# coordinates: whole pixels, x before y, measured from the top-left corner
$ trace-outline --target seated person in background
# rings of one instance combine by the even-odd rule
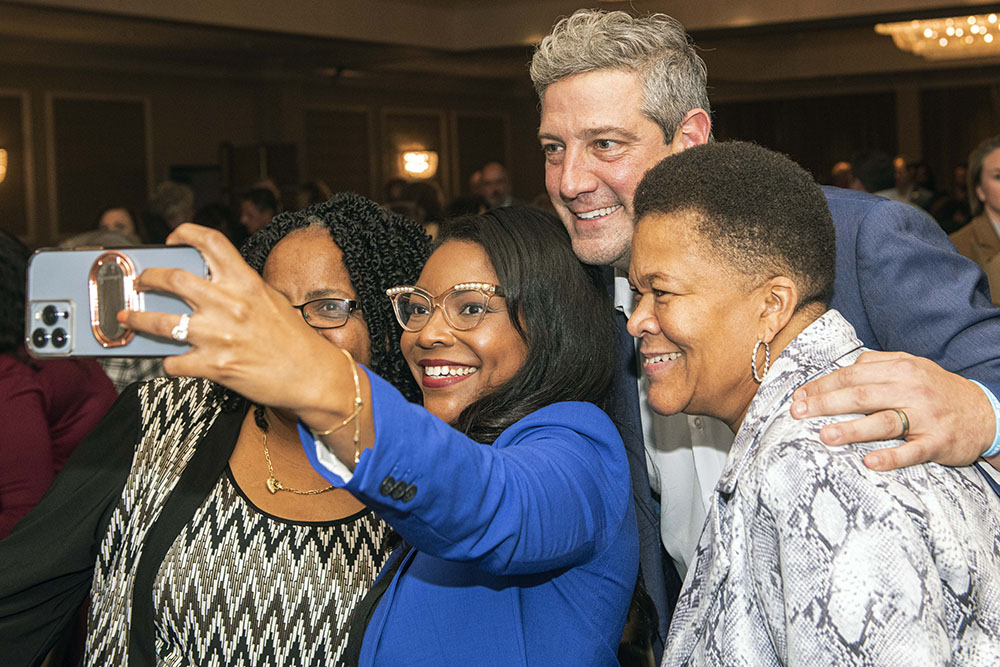
[[[162,359],[158,358],[126,357],[100,357],[95,359],[111,380],[119,393],[132,382],[143,381],[163,376]],[[111,230],[94,230],[72,236],[60,242],[58,247],[69,249],[88,247],[96,247],[109,248],[126,247],[139,244],[137,239]]]
[[[252,234],[266,226],[278,212],[278,202],[272,191],[266,188],[253,188],[243,196],[241,201],[239,221],[246,230],[248,234]]]
[[[594,271],[575,259],[566,231],[554,219],[531,209],[506,208],[448,224],[417,282],[389,290],[401,326],[403,354],[423,393],[425,408],[407,402],[393,387],[298,326],[285,299],[258,281],[216,234],[185,225],[170,240],[197,246],[210,261],[212,282],[169,270],[147,269],[140,280],[147,289],[172,288],[195,307],[190,323],[191,353],[167,359],[168,373],[213,376],[256,401],[284,406],[298,416],[305,449],[317,471],[377,511],[412,546],[396,555],[352,623],[352,643],[365,665],[614,665],[628,606],[636,584],[638,539],[625,450],[615,426],[601,409],[616,371],[615,323],[608,292]],[[119,317],[133,328],[163,335],[179,324],[176,315],[124,312]]]
[[[232,209],[228,206],[218,202],[204,205],[196,211],[192,221],[196,224],[220,230],[234,246],[240,247],[247,238],[248,234],[246,228],[240,224]]]
[[[1000,306],[1000,134],[985,140],[974,149],[969,158],[968,178],[971,210],[975,216],[968,224],[949,236],[960,253],[976,262],[986,274],[989,284],[992,302]]]
[[[324,202],[332,196],[332,192],[329,186],[323,180],[317,180],[308,182],[300,186],[296,194],[296,208],[300,209]]]
[[[142,222],[146,235],[143,240],[148,243],[157,244],[163,244],[167,235],[180,224],[191,221],[194,214],[194,192],[189,185],[167,180],[162,182],[157,185],[153,195],[150,199]]]
[[[894,178],[894,186],[873,192],[875,194],[893,200],[909,204],[918,208],[925,209],[929,206],[933,198],[933,193],[917,184],[914,180],[915,163],[911,163],[905,156],[899,155],[894,158],[892,162]]]
[[[452,199],[448,204],[445,210],[445,219],[449,219],[469,215],[478,215],[487,211],[489,207],[485,199],[478,195],[461,195]]]
[[[722,419],[736,435],[674,614],[663,664],[731,665],[736,655],[743,664],[998,664],[1000,657],[1000,502],[974,468],[922,464],[908,469],[877,473],[864,466],[863,453],[899,444],[890,440],[829,449],[819,440],[820,427],[851,416],[797,420],[788,413],[794,391],[805,382],[853,363],[864,350],[851,325],[835,310],[826,309],[834,284],[835,242],[833,224],[822,192],[808,173],[783,156],[749,143],[702,145],[667,158],[647,173],[635,192],[636,227],[629,277],[640,298],[628,328],[638,338],[652,408],[663,415],[684,412]]]
[[[282,192],[278,186],[274,179],[268,177],[258,179],[251,184],[251,189],[255,189],[259,188],[268,190],[273,194],[276,204],[275,213],[280,213],[285,211],[285,209]],[[330,197],[328,196],[317,203],[323,202]]]
[[[851,163],[844,161],[839,161],[832,166],[831,171],[831,185],[841,188],[851,188],[854,180]]]
[[[967,224],[972,219],[968,185],[968,169],[964,163],[953,167],[950,187],[932,205],[930,212],[946,233],[951,234]]]
[[[114,387],[95,361],[80,359],[30,359],[24,348],[27,248],[7,232],[0,232],[0,433],[0,538],[6,537],[18,521],[36,505],[79,442],[97,425],[115,399]],[[13,576],[6,568],[11,564],[0,559],[4,570],[3,579]]]
[[[482,190],[482,195],[486,200],[490,208],[494,208],[519,204],[512,196],[509,176],[505,167],[498,162],[489,162],[480,169],[482,176],[480,186]]]
[[[91,598],[85,663],[89,665],[172,664],[339,665],[351,616],[385,561],[393,543],[389,527],[346,491],[335,489],[311,468],[297,436],[294,417],[280,404],[254,403],[203,379],[161,379],[130,387],[64,468],[42,503],[0,545],[0,666],[37,664],[89,591]],[[281,299],[289,331],[339,355],[338,345],[373,368],[411,399],[419,394],[399,350],[399,331],[384,289],[415,279],[426,257],[428,242],[418,226],[356,195],[339,195],[321,206],[280,215],[244,247],[258,290],[243,284],[239,289],[253,310],[266,293]],[[284,364],[275,346],[263,357]],[[218,231],[187,225],[217,235],[218,243],[226,243]],[[254,270],[271,286],[266,290]]]
[[[116,232],[136,239],[135,243],[138,244],[141,237],[136,222],[137,217],[127,208],[123,206],[112,206],[104,209],[97,215],[97,228],[101,230],[106,230]]]

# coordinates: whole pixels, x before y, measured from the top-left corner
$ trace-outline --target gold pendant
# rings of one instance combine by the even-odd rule
[[[266,485],[269,491],[272,495],[277,493],[277,491],[283,488],[281,482],[272,476],[267,479]]]

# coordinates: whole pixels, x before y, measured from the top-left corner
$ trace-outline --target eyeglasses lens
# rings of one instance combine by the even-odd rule
[[[399,321],[406,330],[419,331],[429,321],[433,306],[427,297],[418,293],[412,292],[397,295],[394,300],[394,304]]]
[[[457,329],[464,330],[470,329],[476,326],[482,321],[485,314],[488,297],[479,291],[470,290],[454,291],[446,297],[443,304],[449,320]]]
[[[303,309],[303,313],[308,324],[321,328],[334,328],[342,326],[347,322],[350,314],[350,308],[348,302],[332,299],[321,299],[307,304]]]

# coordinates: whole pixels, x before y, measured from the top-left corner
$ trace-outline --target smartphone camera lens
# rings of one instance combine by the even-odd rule
[[[35,348],[43,348],[47,344],[49,337],[46,331],[42,328],[36,328],[32,333],[31,339]]]
[[[60,312],[55,305],[47,305],[42,312],[42,320],[45,325],[52,326],[57,322],[60,315]]]
[[[51,337],[52,343],[56,348],[62,348],[68,343],[68,334],[63,328],[57,328],[53,330]]]

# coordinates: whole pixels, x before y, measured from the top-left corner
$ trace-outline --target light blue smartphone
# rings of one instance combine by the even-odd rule
[[[59,357],[160,357],[185,353],[189,344],[126,329],[117,322],[116,315],[121,310],[191,314],[191,308],[180,298],[169,293],[141,292],[134,289],[134,280],[145,268],[166,267],[183,269],[201,277],[209,278],[207,266],[199,250],[189,246],[144,246],[124,248],[40,249],[33,254],[28,263],[25,340],[28,353],[36,358]]]

